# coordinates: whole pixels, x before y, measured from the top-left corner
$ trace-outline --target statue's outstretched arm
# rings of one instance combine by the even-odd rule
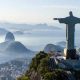
[[[78,23],[80,23],[80,18],[78,18]]]
[[[75,21],[76,23],[80,23],[80,18],[75,17]]]
[[[53,18],[53,20],[59,20],[59,18]]]
[[[66,23],[66,18],[53,18],[53,20],[57,20],[61,23]]]

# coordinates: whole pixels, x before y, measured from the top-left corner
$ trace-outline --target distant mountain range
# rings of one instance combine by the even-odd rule
[[[3,35],[7,33],[9,31],[7,29],[1,28],[0,29],[0,35]]]
[[[14,29],[19,30],[25,30],[23,31],[27,30],[38,29],[53,29],[54,30],[55,29],[60,30],[61,28],[54,26],[50,26],[45,23],[43,24],[33,24],[35,25],[27,24],[22,24],[10,23],[0,23],[0,27],[2,28],[6,28],[7,30],[7,28],[12,29],[16,30]]]
[[[47,34],[51,35],[50,36],[54,35],[55,31],[58,31],[56,30],[60,31],[59,34],[61,32],[61,28],[60,28],[56,26],[51,26],[45,23],[43,24],[33,24],[35,25],[29,24],[23,24],[9,23],[0,23],[0,35],[4,35],[9,31],[13,32],[13,34],[18,35],[24,35],[25,34],[31,36],[29,35],[34,36],[38,36],[36,35],[41,36],[43,36]],[[57,35],[57,34],[56,33],[56,35]]]
[[[14,31],[13,34],[18,35],[23,35],[25,33],[22,31]]]

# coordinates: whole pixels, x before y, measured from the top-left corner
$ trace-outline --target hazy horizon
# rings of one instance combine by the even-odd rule
[[[80,11],[79,13],[80,9],[79,8],[80,4],[79,6],[80,1],[78,0],[77,1],[73,0],[66,0],[68,1],[60,0],[48,0],[50,1],[46,0],[42,1],[44,0],[0,0],[0,21],[2,22],[6,22],[19,23],[23,23],[34,24],[41,23],[54,24],[57,22],[52,20],[54,17],[65,17],[69,15],[70,14],[68,14],[70,10],[73,11],[74,15],[80,17]]]

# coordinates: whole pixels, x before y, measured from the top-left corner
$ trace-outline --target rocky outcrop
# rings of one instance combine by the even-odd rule
[[[1,43],[0,44],[0,51],[4,52],[5,53],[9,52],[12,53],[32,53],[34,52],[30,50],[25,47],[21,42],[17,41],[15,41],[15,37],[14,37],[13,33],[9,32],[6,34],[5,41]]]
[[[54,52],[59,52],[63,51],[63,48],[57,45],[51,44],[49,44],[45,46],[44,51],[45,53]]]
[[[12,52],[15,53],[13,52],[17,53],[21,53],[32,52],[30,50],[26,48],[23,44],[17,41],[13,41],[15,42],[11,42],[6,49],[6,51],[11,52]]]
[[[5,41],[15,41],[15,37],[14,37],[13,33],[9,32],[6,34]]]

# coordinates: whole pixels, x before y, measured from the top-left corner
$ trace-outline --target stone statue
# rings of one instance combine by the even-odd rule
[[[74,42],[75,38],[74,40],[75,36],[75,33],[74,35],[75,31],[75,24],[80,23],[80,18],[78,18],[74,16],[73,15],[72,11],[70,11],[69,14],[69,16],[65,18],[54,18],[54,20],[58,20],[61,24],[62,23],[66,24],[66,39],[67,43],[66,48],[67,49],[66,54],[66,58],[69,59],[69,58],[74,59],[76,58],[76,51],[74,43],[75,41]]]

